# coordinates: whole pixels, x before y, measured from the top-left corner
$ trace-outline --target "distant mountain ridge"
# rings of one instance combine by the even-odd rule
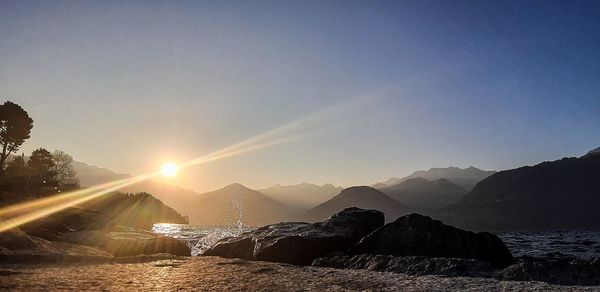
[[[398,184],[378,189],[402,204],[419,209],[426,210],[433,210],[448,206],[456,201],[466,194],[468,191],[444,178],[432,181],[419,177],[405,180]]]
[[[79,183],[82,187],[86,187],[108,182],[112,181],[126,178],[131,177],[130,175],[117,173],[105,168],[103,168],[77,161],[73,161],[72,165],[79,179]]]
[[[386,222],[392,221],[399,217],[407,214],[411,212],[412,208],[401,204],[380,191],[367,186],[356,186],[342,190],[338,195],[306,212],[300,219],[303,221],[314,222],[323,221],[333,214],[349,207],[356,207],[366,209],[373,209],[381,211],[385,214]]]
[[[446,179],[455,184],[467,190],[471,190],[477,183],[497,172],[495,171],[486,171],[471,166],[463,169],[457,167],[435,168],[431,168],[426,171],[422,170],[413,172],[411,175],[401,178],[393,177],[383,182],[377,183],[371,186],[380,189],[398,184],[409,179],[418,178],[423,178],[432,181],[440,179]]]
[[[188,205],[189,201],[200,194],[194,191],[177,186],[152,180],[147,180],[131,185],[119,190],[120,192],[137,193],[144,192],[149,193],[167,205],[184,214],[184,207]],[[98,167],[74,160],[72,164],[82,187],[86,187],[131,177],[131,175],[117,173],[105,168]]]
[[[584,156],[584,157],[588,157],[596,155],[600,155],[600,147],[597,148],[590,151],[585,155]]]
[[[276,223],[290,219],[290,211],[280,203],[273,199],[257,191],[248,188],[238,183],[234,183],[220,189],[202,194],[190,201],[186,207],[184,213],[188,215],[191,224],[199,225],[222,226],[235,226],[239,219],[244,225],[256,227]]]
[[[600,228],[600,169],[600,155],[590,155],[580,158],[565,158],[510,170],[502,171],[489,177],[478,184],[474,189],[445,211],[440,217],[447,222],[470,229],[483,230],[531,230]]]
[[[292,209],[307,210],[316,206],[330,199],[339,193],[343,188],[334,186],[331,184],[325,184],[321,186],[304,182],[300,184],[296,185],[282,186],[278,184],[264,189],[259,189],[258,191],[274,199],[287,207]]]

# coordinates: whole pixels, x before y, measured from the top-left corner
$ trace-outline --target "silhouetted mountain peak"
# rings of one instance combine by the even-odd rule
[[[593,156],[600,155],[600,147],[597,148],[590,151],[585,155],[582,157],[588,157]]]
[[[446,219],[453,224],[470,229],[487,230],[529,230],[587,228],[598,228],[600,224],[600,214],[597,210],[600,205],[598,172],[600,174],[600,156],[592,152],[582,158],[565,158],[553,161],[546,161],[533,166],[527,166],[499,172],[491,176],[480,183],[470,192],[450,207]]]
[[[306,210],[328,200],[339,193],[343,188],[336,187],[331,184],[325,184],[322,186],[306,182],[295,185],[276,185],[263,189],[259,189],[258,191],[277,201],[290,209],[299,210]]]
[[[413,172],[411,175],[401,178],[391,178],[384,182],[374,184],[372,186],[378,189],[382,189],[400,184],[410,179],[418,178],[422,178],[433,181],[443,178],[467,190],[471,189],[479,182],[497,172],[494,171],[485,171],[472,166],[463,169],[451,166],[452,167],[440,168],[431,168],[427,171],[423,170]]]
[[[377,196],[384,196],[388,197],[385,194],[380,191],[368,186],[353,186],[355,187],[350,187],[343,190],[342,190],[338,196],[372,196],[370,195]]]
[[[245,190],[252,191],[249,188],[239,183],[233,183],[229,185],[228,185],[221,189],[226,190]]]
[[[391,221],[395,220],[399,216],[407,214],[412,209],[399,203],[382,192],[369,186],[356,186],[344,189],[337,195],[325,202],[319,205],[305,213],[302,219],[311,222],[315,222],[324,220],[332,214],[349,207],[357,207],[365,209],[374,209],[382,211],[386,214],[386,220]]]

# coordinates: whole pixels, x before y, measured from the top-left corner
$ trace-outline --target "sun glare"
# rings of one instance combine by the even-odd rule
[[[168,177],[172,177],[176,175],[177,173],[178,168],[176,164],[172,163],[165,163],[161,168],[161,172],[164,176]]]

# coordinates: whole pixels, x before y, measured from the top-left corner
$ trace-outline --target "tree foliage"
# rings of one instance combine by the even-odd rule
[[[5,162],[10,154],[16,152],[24,142],[24,141],[30,137],[31,130],[33,126],[33,119],[31,119],[26,111],[20,106],[7,100],[4,104],[0,105],[0,166],[0,176],[4,173]]]
[[[45,180],[51,180],[54,176],[53,170],[55,166],[55,164],[52,153],[47,150],[43,148],[39,148],[33,151],[28,161],[28,167],[32,175],[37,176]]]
[[[54,165],[51,169],[51,171],[54,176],[54,181],[56,181],[59,186],[72,185],[78,184],[78,179],[75,171],[72,164],[73,160],[72,156],[63,151],[55,150],[53,154],[52,154]]]

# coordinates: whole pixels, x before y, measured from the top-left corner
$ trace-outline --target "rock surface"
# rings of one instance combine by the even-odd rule
[[[419,256],[407,256],[399,257],[387,255],[373,255],[363,254],[361,255],[348,255],[328,257],[316,259],[313,263],[313,266],[331,267],[338,268],[365,269],[376,271],[381,271],[403,273],[411,275],[434,275],[457,276],[482,277],[490,275],[495,270],[489,263],[473,259],[443,258],[435,258]]]
[[[383,213],[375,210],[365,210],[357,208],[347,208],[323,222],[311,224],[307,223],[287,222],[270,225],[248,232],[236,237],[222,239],[202,255],[213,255],[234,258],[280,262],[301,265],[310,265],[314,259],[333,252],[344,252],[366,235],[383,225],[384,221]]]
[[[35,237],[30,237],[34,245],[11,250],[4,247],[0,247],[0,263],[20,263],[35,264],[51,262],[93,262],[104,261],[112,259],[112,255],[98,248],[61,242],[55,242]]]
[[[507,268],[496,273],[494,276],[501,279],[521,281],[532,280],[564,285],[600,285],[600,258],[588,260],[578,259],[561,259],[541,258],[523,257],[518,259],[517,264],[512,265]]]
[[[596,286],[600,285],[600,259],[587,260],[575,259],[558,259],[525,257],[517,259],[517,263],[501,270],[495,269],[487,262],[471,259],[443,258],[434,258],[417,256],[364,255],[349,255],[320,258],[313,262],[313,266],[355,269],[365,269],[369,270],[402,273],[412,275],[439,275],[455,277],[475,277],[494,278],[499,280],[522,281],[538,281],[562,285],[577,285]]]
[[[0,247],[10,250],[30,249],[37,247],[36,243],[32,240],[30,236],[18,228],[13,228],[0,233]],[[2,220],[0,220],[0,223],[2,223]]]
[[[166,253],[178,256],[191,256],[191,250],[189,246],[185,242],[169,237],[164,236],[161,236],[150,239],[144,247],[143,254],[149,255],[153,254]]]
[[[191,256],[191,250],[186,243],[172,238],[161,236],[156,236],[151,233],[140,230],[131,230],[127,232],[84,231],[67,233],[61,236],[60,241],[97,247],[102,249],[117,257],[143,255],[162,253],[166,253],[181,256]]]
[[[439,221],[417,214],[411,214],[399,218],[395,221],[380,228],[361,240],[358,244],[351,249],[350,254],[374,254],[404,256],[420,256],[477,259],[486,261],[498,268],[503,268],[514,263],[513,257],[500,238],[490,233],[484,232],[476,233],[459,229],[451,226],[446,225]]]
[[[576,291],[600,291],[600,287],[568,286],[561,286],[532,281],[525,282],[500,280],[489,278],[457,277],[434,276],[432,275],[420,276],[364,270],[340,269],[306,266],[295,266],[284,264],[213,257],[193,257],[182,260],[167,260],[137,263],[85,264],[27,265],[7,265],[0,262],[0,289],[23,291],[85,290],[120,291]]]

